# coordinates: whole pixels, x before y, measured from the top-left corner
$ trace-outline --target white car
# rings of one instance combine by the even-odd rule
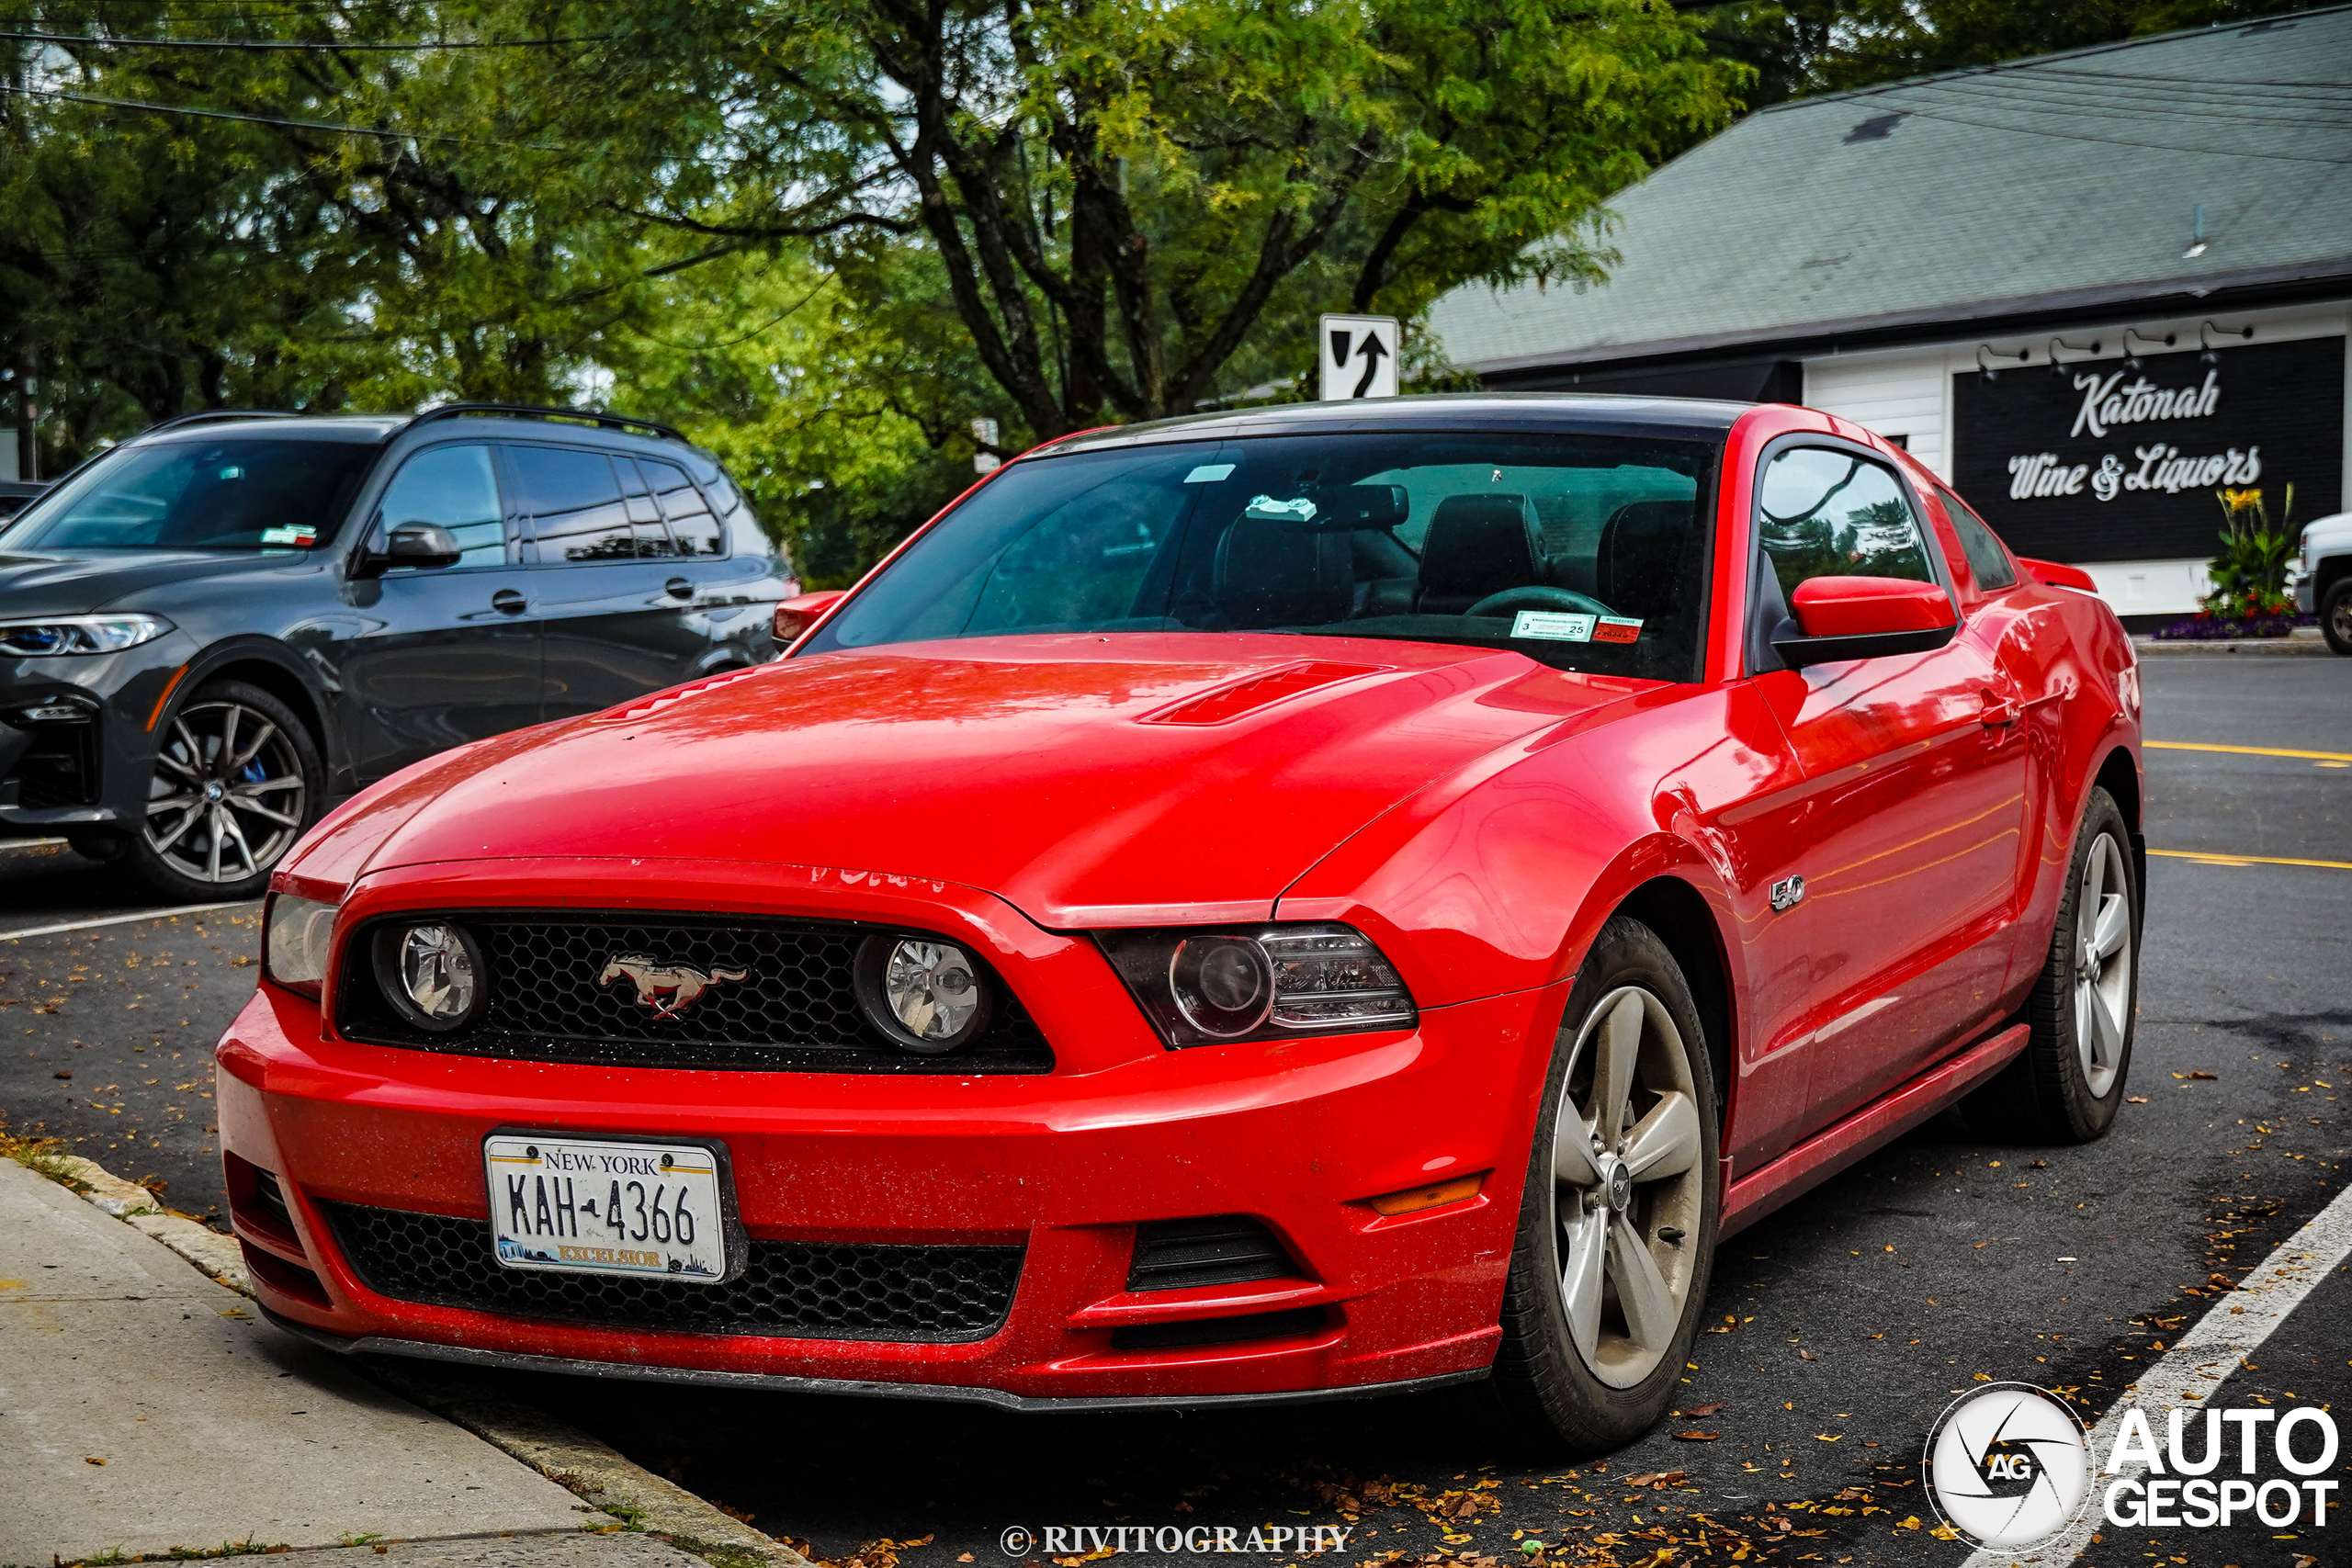
[[[2352,656],[2352,511],[2322,517],[2302,529],[2293,592],[2299,612],[2317,615],[2330,649],[2338,655]]]

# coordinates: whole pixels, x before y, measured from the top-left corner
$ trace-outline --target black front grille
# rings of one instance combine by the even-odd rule
[[[1002,1324],[1012,1301],[1024,1253],[1019,1247],[955,1247],[751,1242],[745,1271],[723,1283],[517,1270],[498,1264],[488,1222],[331,1202],[323,1205],[346,1261],[369,1290],[394,1299],[539,1319],[673,1332],[893,1341],[965,1341],[985,1338]]]
[[[1137,1292],[1292,1277],[1300,1272],[1282,1246],[1261,1222],[1245,1216],[1232,1215],[1151,1222],[1138,1225],[1127,1289]]]
[[[899,1049],[865,1019],[854,991],[853,964],[861,942],[888,929],[837,922],[755,921],[728,918],[457,912],[444,917],[471,931],[482,952],[488,1000],[477,1022],[439,1035],[416,1030],[395,1014],[379,991],[367,929],[347,941],[339,1022],[345,1036],[367,1042],[480,1055],[616,1066],[937,1074],[1035,1073],[1051,1070],[1053,1055],[1036,1026],[1001,978],[986,976],[998,999],[991,1021],[978,1040],[947,1056],[919,1056]],[[743,977],[717,981],[674,1017],[657,1016],[628,976],[603,981],[607,963],[624,954]]]

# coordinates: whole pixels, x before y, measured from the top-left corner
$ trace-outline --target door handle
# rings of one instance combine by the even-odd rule
[[[512,589],[501,589],[492,594],[491,604],[495,610],[510,615],[522,614],[527,607],[527,601],[525,595]]]
[[[2021,714],[2021,705],[2017,700],[1988,689],[1981,694],[1984,705],[1980,715],[1982,723],[1988,728],[2004,728],[2017,723]]]
[[[680,577],[669,580],[665,585],[665,591],[671,596],[683,599],[691,599],[695,592],[695,585],[691,581]]]

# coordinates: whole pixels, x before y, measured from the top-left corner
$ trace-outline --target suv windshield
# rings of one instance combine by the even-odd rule
[[[1682,682],[1698,678],[1716,448],[1713,443],[1592,434],[1497,434],[1432,432],[1283,436],[1148,446],[1044,457],[1013,464],[918,541],[810,641],[808,652],[905,641],[1025,633],[1245,630],[1507,647],[1557,668]]]
[[[222,437],[130,446],[109,454],[44,497],[0,535],[0,547],[18,550],[190,549],[225,550],[307,549],[329,544],[379,446],[376,442]]]

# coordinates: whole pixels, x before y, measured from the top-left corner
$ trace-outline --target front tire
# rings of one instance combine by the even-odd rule
[[[198,689],[173,715],[162,733],[142,828],[126,836],[123,861],[155,892],[177,901],[234,901],[260,896],[272,870],[318,816],[322,770],[316,747],[300,718],[275,695],[243,682],[218,680]]]
[[[1616,1449],[1642,1436],[1665,1414],[1678,1388],[1705,1297],[1718,1219],[1717,1099],[1704,1036],[1688,985],[1671,953],[1649,928],[1622,916],[1606,925],[1569,992],[1537,1119],[1518,1236],[1503,1303],[1494,1389],[1514,1426],[1538,1448],[1576,1457]]]
[[[2052,1145],[2091,1142],[2105,1135],[2124,1096],[2134,1033],[2141,918],[2127,824],[2108,792],[2095,786],[2089,795],[2049,953],[2026,1010],[2032,1035],[2024,1053],[1997,1077],[1965,1099],[1965,1115],[1981,1134],[2007,1141]]]
[[[2319,618],[2324,637],[2332,651],[2340,656],[2352,656],[2352,577],[2346,577],[2331,586],[2321,602]]]

